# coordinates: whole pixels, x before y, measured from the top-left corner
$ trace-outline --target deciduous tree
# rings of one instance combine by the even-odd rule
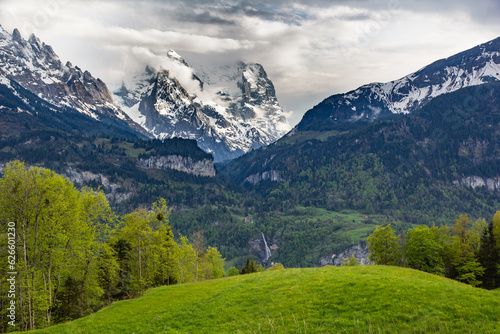
[[[399,265],[401,262],[401,249],[398,238],[395,236],[390,224],[384,227],[378,226],[371,236],[368,237],[368,245],[370,253],[369,259],[379,265]]]

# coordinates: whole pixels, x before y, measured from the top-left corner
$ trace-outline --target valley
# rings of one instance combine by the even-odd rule
[[[500,264],[500,37],[435,62],[400,79],[384,83],[369,83],[346,93],[334,94],[308,110],[294,128],[288,122],[274,86],[263,65],[248,61],[233,61],[212,68],[188,62],[171,48],[142,71],[124,74],[121,85],[111,91],[105,82],[70,62],[63,64],[54,50],[34,35],[25,40],[17,28],[11,34],[0,26],[0,199],[3,230],[11,220],[20,228],[16,242],[23,283],[16,292],[22,297],[22,322],[15,330],[41,329],[39,333],[182,333],[231,332],[252,333],[299,332],[494,332],[500,319],[498,311],[500,278],[495,266]],[[412,233],[432,236],[439,259],[435,275],[410,269],[430,266],[412,262],[407,242]],[[390,228],[393,248],[402,248],[395,261],[383,264],[374,256],[373,235]],[[62,260],[67,257],[76,263],[74,267]],[[478,289],[443,276],[484,288]],[[2,294],[1,306],[8,301]]]

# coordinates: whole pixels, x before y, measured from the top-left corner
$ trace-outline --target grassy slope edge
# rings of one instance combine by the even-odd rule
[[[379,266],[360,266],[356,267],[330,267],[271,271],[210,281],[152,289],[139,299],[117,302],[92,315],[69,323],[58,325],[35,333],[265,333],[340,333],[398,333],[405,332],[428,333],[496,333],[500,319],[500,291],[488,291],[475,288],[444,278],[409,269]]]

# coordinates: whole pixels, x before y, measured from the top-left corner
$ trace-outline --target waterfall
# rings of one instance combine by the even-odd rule
[[[269,248],[264,234],[262,232],[262,237],[264,242],[266,255],[263,261],[264,262],[266,262],[269,258],[271,256],[271,252],[270,248]]]

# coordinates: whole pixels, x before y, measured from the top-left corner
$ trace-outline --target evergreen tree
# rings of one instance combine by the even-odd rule
[[[258,272],[258,269],[254,260],[250,260],[248,256],[246,259],[246,264],[241,268],[240,273],[241,274],[245,274],[254,273]]]
[[[479,261],[485,270],[482,279],[482,287],[486,289],[494,289],[500,286],[500,275],[498,270],[500,263],[500,257],[496,242],[495,237],[493,230],[494,226],[493,221],[490,221],[487,228],[483,232],[481,239],[479,253]]]

